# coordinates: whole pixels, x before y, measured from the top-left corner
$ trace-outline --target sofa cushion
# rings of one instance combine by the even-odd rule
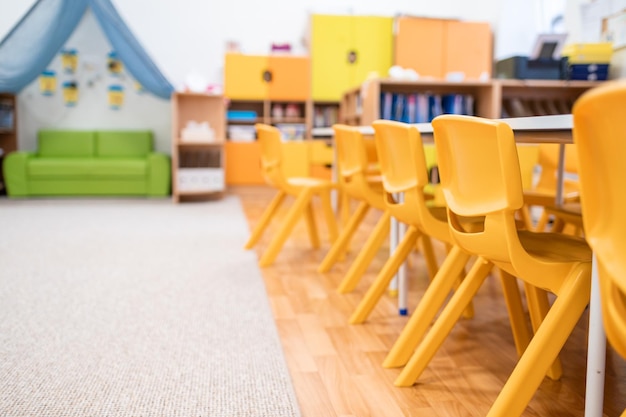
[[[96,131],[96,155],[102,157],[145,157],[148,153],[152,152],[152,131]]]
[[[38,133],[38,155],[48,157],[92,157],[95,153],[95,136],[94,132],[90,131],[62,130],[40,130]]]
[[[74,158],[32,158],[28,164],[28,176],[33,179],[56,178],[73,178],[77,177],[88,178],[111,178],[142,179],[147,176],[147,160],[139,158],[86,158],[82,159]]]

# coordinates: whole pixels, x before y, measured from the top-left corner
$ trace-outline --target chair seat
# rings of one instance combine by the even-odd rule
[[[335,187],[332,182],[324,179],[312,177],[291,177],[287,179],[287,183],[292,186],[297,187],[327,188]]]
[[[537,189],[533,190],[524,190],[524,203],[528,205],[532,205],[543,206],[547,205],[554,204],[555,200],[555,194],[554,190],[546,190]],[[564,191],[563,196],[563,201],[569,202],[576,201],[580,200],[580,193],[577,191]]]
[[[535,257],[545,261],[556,262],[591,262],[592,257],[592,253],[590,248],[584,239],[577,237],[565,235],[558,233],[538,233],[526,231],[519,231],[519,235],[520,241],[527,252]],[[548,234],[550,238],[546,238]]]

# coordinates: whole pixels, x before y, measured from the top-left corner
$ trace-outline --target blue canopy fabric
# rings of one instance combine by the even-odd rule
[[[130,73],[146,90],[159,97],[169,99],[174,88],[162,74],[136,39],[117,12],[110,0],[38,0],[27,13],[0,43],[0,92],[18,93],[40,75],[63,46],[85,13],[87,6],[91,8],[109,41]]]

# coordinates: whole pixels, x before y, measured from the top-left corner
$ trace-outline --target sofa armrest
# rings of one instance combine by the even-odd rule
[[[161,153],[150,153],[147,158],[148,160],[148,181],[147,194],[150,196],[166,196],[170,194],[171,172],[171,164],[169,156]]]
[[[3,174],[8,196],[13,197],[28,196],[28,187],[27,168],[28,160],[36,155],[32,152],[17,151],[9,153],[4,159],[3,164]]]

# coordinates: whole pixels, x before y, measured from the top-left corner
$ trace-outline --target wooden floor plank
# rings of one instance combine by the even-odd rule
[[[354,292],[345,295],[337,293],[336,289],[375,223],[379,214],[372,209],[357,232],[351,245],[352,251],[327,274],[320,274],[315,271],[329,248],[323,221],[318,221],[322,246],[318,249],[311,249],[304,221],[299,224],[272,266],[261,269],[303,416],[359,417],[376,416],[480,417],[485,415],[515,365],[517,359],[498,276],[489,277],[474,298],[475,318],[460,320],[414,387],[398,388],[392,384],[401,369],[382,369],[381,363],[409,318],[397,315],[397,300],[385,293],[365,324],[350,326],[347,320],[388,256],[388,246],[382,248]],[[587,326],[589,317],[585,313],[561,353],[564,373],[560,381],[544,380],[525,412],[523,417],[583,417]],[[626,406],[626,362],[609,347],[607,351],[607,377],[605,395],[605,417],[618,417]],[[273,196],[273,190],[267,187],[237,187],[229,191],[240,197],[250,227],[254,226]],[[429,283],[421,254],[415,253],[410,256],[409,283],[409,310],[412,312]],[[254,250],[260,256],[267,246],[278,222],[273,222]],[[435,243],[439,261],[445,256],[442,245]]]

